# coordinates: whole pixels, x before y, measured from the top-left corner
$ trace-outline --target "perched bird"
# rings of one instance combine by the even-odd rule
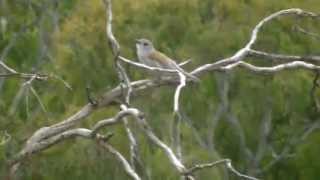
[[[194,81],[198,82],[200,81],[198,78],[191,74],[185,71],[173,60],[164,54],[156,50],[153,45],[151,41],[147,39],[137,39],[136,41],[137,55],[140,62],[144,64],[152,67],[156,67],[166,69],[176,70],[180,72]]]

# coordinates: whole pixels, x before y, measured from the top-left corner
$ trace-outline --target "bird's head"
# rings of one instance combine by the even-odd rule
[[[151,53],[154,49],[153,45],[151,41],[147,39],[136,39],[136,44],[137,52],[140,54],[147,54]]]

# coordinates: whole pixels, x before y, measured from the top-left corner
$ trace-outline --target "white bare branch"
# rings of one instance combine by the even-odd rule
[[[179,72],[178,73],[178,74],[180,78],[180,84],[177,86],[174,97],[174,113],[179,113],[179,99],[182,88],[185,87],[186,83],[186,77],[183,73]]]
[[[319,63],[320,61],[320,56],[303,56],[291,55],[277,54],[260,51],[251,49],[250,51],[249,49],[249,56],[251,57],[255,57],[259,58],[272,60],[277,61],[291,62],[292,61],[301,61],[312,62]]]
[[[186,174],[192,174],[196,172],[197,171],[202,170],[207,168],[211,168],[222,164],[226,165],[227,168],[233,173],[239,177],[251,180],[258,180],[257,178],[246,175],[243,174],[238,171],[233,167],[230,159],[220,159],[222,160],[215,161],[211,163],[199,164],[195,165],[191,168],[186,171]]]
[[[250,40],[245,46],[245,47],[239,50],[232,56],[228,58],[223,59],[211,64],[206,64],[199,67],[190,73],[195,75],[200,74],[201,74],[208,71],[220,69],[218,68],[224,66],[231,64],[241,61],[248,56],[252,47],[256,41],[258,37],[258,34],[262,27],[268,22],[280,16],[288,15],[292,14],[300,16],[311,17],[316,17],[320,16],[316,14],[311,12],[305,11],[301,9],[297,9],[293,8],[295,9],[288,9],[279,11],[268,16],[258,23],[253,30],[251,36]]]
[[[130,80],[125,70],[122,66],[120,62],[117,60],[119,60],[120,52],[120,45],[116,39],[112,31],[112,24],[113,18],[112,9],[112,5],[111,0],[103,0],[104,3],[106,8],[106,14],[107,18],[106,27],[106,32],[109,43],[111,45],[115,63],[117,72],[119,77],[120,82],[121,86],[123,84],[125,84],[126,88],[126,94],[123,93],[126,104],[130,105],[130,98],[132,91]]]
[[[317,66],[313,64],[304,62],[302,61],[295,61],[287,63],[274,66],[270,67],[261,67],[250,64],[243,61],[239,61],[239,62],[223,67],[221,67],[221,70],[225,70],[227,71],[231,70],[236,67],[242,67],[254,72],[259,73],[274,73],[285,70],[303,68],[303,69],[312,70],[319,70],[320,68],[320,66]]]
[[[135,165],[137,162],[140,166],[142,165],[141,160],[139,156],[138,149],[138,144],[136,138],[133,133],[130,127],[129,126],[128,119],[125,117],[123,117],[123,121],[124,127],[126,131],[130,144],[130,158],[131,164],[134,169],[136,169]],[[128,108],[124,105],[122,105],[120,106],[121,110],[125,110]]]
[[[263,25],[272,20],[278,17],[290,14],[294,14],[302,16],[310,16],[312,17],[317,16],[316,14],[304,11],[301,9],[295,8],[291,8],[293,9],[287,9],[279,11],[268,16],[259,22],[255,27],[252,32],[250,41],[248,43],[245,47],[245,49],[249,50],[256,41],[258,36],[258,34],[261,29]]]
[[[99,141],[99,144],[110,152],[122,165],[125,171],[132,179],[137,180],[141,180],[141,178],[139,176],[130,165],[128,162],[120,152],[119,152],[109,144],[107,142]]]
[[[152,67],[138,62],[136,62],[121,56],[118,56],[120,57],[118,58],[124,62],[137,67],[148,70],[154,72],[162,72],[173,73],[177,73],[177,71],[175,70],[169,69],[165,69],[156,67]],[[186,61],[181,63],[180,62],[179,66],[182,66],[190,62],[188,61]]]

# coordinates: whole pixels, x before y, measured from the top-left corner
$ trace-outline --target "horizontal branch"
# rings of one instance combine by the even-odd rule
[[[192,168],[188,169],[186,173],[188,174],[192,174],[196,172],[197,171],[208,168],[211,168],[218,165],[223,164],[224,164],[230,161],[230,159],[221,159],[223,160],[219,160],[211,163],[199,164],[194,165]]]
[[[255,57],[260,58],[273,60],[278,61],[286,61],[284,62],[293,61],[305,61],[319,63],[320,61],[320,56],[301,56],[287,55],[271,53],[263,52],[264,51],[252,50],[253,49],[249,50],[249,57]]]
[[[134,66],[140,68],[151,71],[156,72],[162,72],[173,73],[177,73],[177,70],[167,69],[157,67],[153,67],[140,63],[136,62],[121,56],[119,56],[119,59],[124,62],[126,63]],[[185,61],[179,64],[179,66],[182,66],[190,62],[190,60],[186,60],[188,61]]]
[[[278,65],[270,67],[261,67],[257,66],[241,61],[238,62],[233,64],[231,64],[229,65],[221,68],[221,70],[225,70],[227,71],[231,70],[236,67],[242,67],[254,72],[259,73],[273,73],[285,70],[301,68],[311,70],[320,70],[320,66],[317,66],[313,64],[308,63],[301,61],[296,61]]]

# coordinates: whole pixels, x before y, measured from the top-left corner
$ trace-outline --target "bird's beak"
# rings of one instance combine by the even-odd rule
[[[139,39],[135,39],[136,44],[140,44],[141,43]]]

